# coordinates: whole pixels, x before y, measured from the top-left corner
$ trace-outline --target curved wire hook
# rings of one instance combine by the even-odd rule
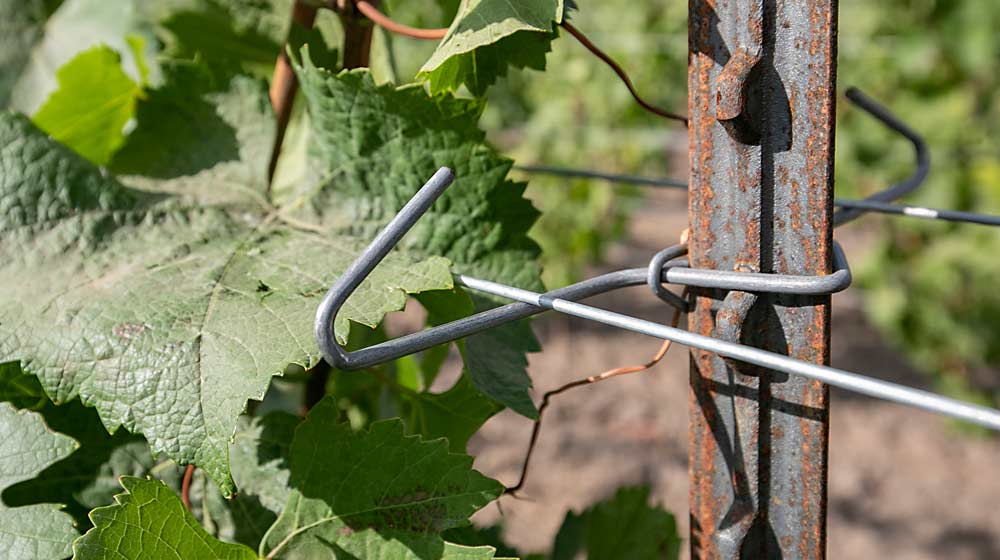
[[[930,154],[923,137],[887,109],[855,87],[847,89],[846,95],[849,100],[892,130],[909,140],[915,151],[916,167],[911,175],[906,179],[857,202],[889,203],[898,199],[913,191],[925,181],[930,169]],[[865,208],[861,205],[849,206],[852,201],[839,200],[834,203],[842,205],[842,209],[834,213],[833,219],[834,227],[840,226],[857,218],[869,211],[880,211],[878,204]]]

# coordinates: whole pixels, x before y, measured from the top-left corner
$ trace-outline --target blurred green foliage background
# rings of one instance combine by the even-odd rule
[[[932,161],[930,178],[908,201],[924,205],[1000,214],[1000,80],[995,70],[1000,56],[1000,9],[990,0],[924,0],[871,3],[855,0],[841,2],[839,83],[858,86],[892,109],[928,140]],[[871,257],[859,267],[867,312],[891,343],[903,350],[917,368],[935,377],[941,391],[1000,405],[1000,292],[992,284],[1000,279],[1000,229],[898,218],[864,219],[882,226],[869,234],[875,247]],[[837,191],[845,195],[864,195],[906,175],[912,167],[912,150],[863,114],[842,104],[837,129]]]

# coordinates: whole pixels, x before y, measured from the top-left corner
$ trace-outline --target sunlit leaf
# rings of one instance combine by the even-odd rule
[[[332,559],[345,557],[410,559],[447,558],[488,559],[495,557],[492,547],[466,547],[445,542],[440,536],[441,531],[466,524],[469,516],[498,496],[502,490],[502,485],[472,470],[472,457],[449,453],[445,440],[423,441],[417,436],[405,436],[402,423],[395,420],[374,423],[369,430],[355,431],[346,423],[338,422],[338,409],[332,398],[327,398],[316,405],[296,432],[291,451],[291,493],[279,519],[269,532],[259,552],[284,558]]]

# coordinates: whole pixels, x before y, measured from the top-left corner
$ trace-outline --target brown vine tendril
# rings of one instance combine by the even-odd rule
[[[517,494],[525,484],[531,459],[539,437],[544,412],[550,404],[553,397],[574,388],[592,384],[615,377],[645,371],[656,365],[664,357],[671,346],[671,341],[665,340],[652,358],[644,364],[614,368],[592,376],[570,382],[544,394],[538,410],[538,416],[534,423],[527,451],[524,458],[519,479],[516,485],[508,488],[504,491],[504,495],[509,495],[520,498]],[[675,309],[671,321],[671,326],[677,328],[681,314],[680,310]],[[685,289],[682,297],[686,298],[687,290]]]
[[[618,63],[593,43],[578,29],[568,21],[564,20],[559,24],[593,54],[607,64],[617,75],[625,85],[636,102],[647,111],[665,118],[682,122],[687,126],[688,119],[682,115],[659,108],[645,101],[638,93],[628,75]],[[398,23],[380,11],[367,0],[356,0],[355,5],[358,11],[376,24],[391,32],[404,36],[419,39],[438,40],[443,38],[448,32],[447,28],[428,29],[424,28],[417,28]]]
[[[192,463],[186,466],[182,481],[181,494],[181,499],[185,507],[189,512],[191,511],[190,492],[190,488],[194,472],[196,467]]]
[[[682,115],[661,109],[650,104],[640,97],[627,73],[608,55],[590,41],[587,37],[568,21],[564,20],[560,25],[582,44],[586,48],[593,54],[606,63],[618,76],[626,86],[634,99],[642,108],[652,113],[665,118],[678,121],[683,123],[686,127],[688,122],[687,117]]]
[[[412,27],[396,22],[377,9],[375,6],[366,0],[358,0],[354,3],[358,11],[373,22],[391,32],[404,36],[418,39],[435,40],[442,39],[448,32],[448,28],[435,28],[429,29]]]

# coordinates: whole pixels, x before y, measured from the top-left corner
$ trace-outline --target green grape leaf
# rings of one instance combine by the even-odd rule
[[[257,0],[175,0],[157,14],[160,28],[164,31],[167,55],[177,58],[206,57],[220,63],[241,65],[256,70],[272,69],[286,35],[292,6],[292,0],[263,1]]]
[[[228,444],[247,399],[261,399],[272,376],[281,374],[290,362],[308,367],[320,360],[312,332],[313,315],[320,296],[363,246],[363,240],[317,233],[219,208],[192,207],[173,197],[129,189],[50,139],[22,116],[3,114],[0,123],[0,281],[8,290],[0,305],[0,359],[20,359],[27,369],[36,373],[55,403],[67,402],[78,395],[87,406],[96,406],[107,427],[122,426],[147,438],[154,453],[165,453],[179,463],[194,463],[208,472],[227,495],[234,489],[229,475]],[[334,325],[338,339],[345,342],[351,321],[374,327],[386,312],[402,309],[407,293],[452,287],[448,260],[437,256],[418,261],[403,253],[394,253],[370,276],[344,306]]]
[[[477,124],[484,102],[442,95],[429,97],[421,86],[376,86],[367,70],[352,70],[334,74],[313,66],[306,48],[295,67],[308,103],[312,130],[310,138],[312,168],[319,170],[315,181],[303,184],[299,193],[290,196],[290,208],[302,207],[306,218],[338,232],[369,238],[389,221],[415,191],[441,164],[454,167],[457,180],[400,244],[408,251],[423,255],[442,255],[451,260],[457,272],[542,291],[538,259],[539,247],[526,235],[539,213],[523,196],[525,185],[505,179],[513,163],[484,143],[484,135]],[[475,386],[487,396],[531,418],[538,414],[527,392],[531,385],[525,352],[538,351],[538,343],[524,322],[467,339],[467,369]],[[476,300],[478,310],[491,304],[483,300]]]
[[[641,560],[674,559],[678,557],[680,541],[673,515],[659,508],[648,506],[650,487],[626,487],[618,490],[614,496],[593,506],[579,515],[569,511],[556,538],[551,556],[552,560],[571,560],[578,557],[581,549],[585,551],[587,560],[613,560],[625,557]]]
[[[126,492],[115,497],[117,504],[94,509],[89,516],[95,526],[73,544],[74,560],[120,560],[153,558],[182,560],[195,558],[209,560],[257,560],[256,554],[244,545],[224,543],[209,535],[186,509],[178,496],[160,481],[123,477],[120,482]]]
[[[18,411],[8,403],[0,403],[0,491],[18,482],[32,478],[47,466],[72,453],[78,444],[72,439],[49,430],[40,414],[26,410]],[[13,507],[0,501],[0,557],[7,558],[42,559],[61,558],[69,555],[71,543],[78,534],[74,528],[72,518],[60,510],[60,505],[44,504]]]
[[[42,471],[37,477],[13,486],[4,493],[5,500],[14,505],[22,505],[53,502],[66,503],[66,512],[75,517],[78,527],[88,527],[87,513],[95,507],[106,504],[119,489],[118,478],[123,475],[144,476],[152,470],[156,462],[142,437],[120,429],[113,434],[108,434],[94,409],[82,406],[78,399],[60,406],[48,403],[41,411],[48,425],[53,429],[78,441],[80,446],[72,454]]]
[[[357,128],[371,154],[358,155],[352,143],[323,143],[319,155],[331,157],[294,201],[318,219],[308,224],[292,215],[297,209],[260,204],[260,150],[270,145],[273,133],[262,83],[241,76],[221,75],[193,63],[163,65],[167,83],[148,91],[137,112],[138,125],[110,166],[123,175],[121,181],[73,154],[17,115],[0,114],[0,281],[11,288],[0,306],[0,359],[22,360],[57,404],[79,397],[83,405],[95,407],[109,431],[121,426],[146,438],[154,456],[163,453],[179,464],[196,463],[229,495],[232,491],[228,445],[247,399],[261,398],[273,375],[280,375],[290,363],[309,368],[320,359],[312,334],[312,316],[320,296],[365,244],[439,164],[453,164],[466,174],[465,190],[422,226],[430,233],[392,254],[348,301],[334,325],[338,340],[346,342],[350,322],[375,327],[385,313],[402,308],[407,294],[452,287],[448,257],[458,259],[461,270],[538,288],[537,249],[525,233],[538,214],[522,196],[524,185],[504,180],[511,164],[486,146],[476,124],[482,103],[429,97],[417,88],[398,90],[409,105],[387,127]],[[458,133],[437,127],[400,152],[399,133],[423,130],[422,114],[434,118],[435,111],[451,114]],[[328,164],[393,168],[377,182],[358,180],[340,185]],[[343,91],[377,90],[364,73],[327,76]],[[225,149],[204,155],[204,136],[217,140],[227,130],[236,139]],[[369,219],[356,219],[365,195],[376,202]],[[517,388],[525,399],[530,381],[521,369]],[[177,122],[157,116],[165,112],[182,117]],[[371,95],[374,103],[394,102],[380,95]]]
[[[241,75],[222,76],[212,72],[205,64],[186,61],[170,61],[161,65],[165,84],[148,92],[138,103],[135,128],[108,166],[125,184],[138,188],[193,196],[203,204],[265,204],[268,162],[275,135],[274,119],[265,82]]]
[[[48,466],[35,477],[13,485],[3,492],[4,502],[11,507],[44,503],[66,503],[65,511],[75,518],[78,530],[84,531],[91,526],[87,513],[94,508],[109,503],[120,490],[119,477],[124,476],[141,476],[153,475],[175,488],[180,488],[182,470],[170,461],[155,461],[144,438],[121,429],[110,435],[102,423],[95,409],[84,407],[77,399],[58,407],[49,400],[36,376],[23,372],[18,362],[0,363],[0,401],[9,402],[17,408],[31,407],[42,415],[50,429],[73,438],[79,445],[70,455]],[[197,501],[192,491],[192,502]]]
[[[457,453],[464,453],[469,439],[488,419],[503,409],[503,406],[488,398],[476,389],[467,375],[463,375],[450,389],[442,393],[421,392],[406,395],[413,408],[413,421],[410,427],[411,432],[420,434],[426,439],[444,437],[448,439],[450,451]]]
[[[527,372],[528,361],[526,353],[539,351],[540,345],[526,322],[519,322],[496,327],[467,338],[464,342],[463,356],[467,372],[474,385],[487,396],[509,407],[514,411],[534,420],[538,417],[538,412],[528,392],[532,384]]]
[[[144,476],[151,473],[157,465],[144,439],[121,429],[109,435],[94,409],[85,407],[76,400],[57,407],[49,400],[36,376],[23,372],[18,362],[0,363],[0,401],[8,402],[16,408],[30,408],[40,413],[51,430],[73,438],[79,445],[70,455],[48,466],[35,477],[13,485],[3,492],[4,502],[10,507],[46,503],[64,503],[66,512],[75,518],[78,529],[86,529],[89,525],[88,512],[95,507],[109,503],[120,488],[118,478],[123,475]],[[160,478],[173,476],[174,482],[180,484],[179,469],[157,468]]]
[[[113,153],[124,143],[126,123],[134,117],[136,101],[141,94],[141,88],[122,71],[120,57],[117,52],[106,46],[100,45],[80,53],[59,69],[56,75],[60,87],[46,101],[32,118],[35,124],[54,138],[96,164],[103,165],[109,161]]]
[[[526,322],[499,326],[456,342],[465,364],[465,375],[478,390],[492,399],[529,418],[537,418],[538,413],[527,391],[532,383],[526,372],[528,363],[524,352],[539,351],[539,346]],[[477,307],[468,294],[457,288],[451,291],[427,292],[416,297],[428,311],[428,324],[436,325],[455,320],[472,313]],[[489,418],[490,414],[474,424],[463,428],[470,436]],[[478,407],[485,416],[487,407],[485,402],[479,401]],[[479,301],[480,308],[488,307],[485,302]]]
[[[282,412],[272,412],[263,417],[243,418],[231,449],[231,459],[233,463],[233,475],[241,494],[255,496],[263,506],[277,515],[283,508],[288,496],[289,464],[289,453],[295,429],[299,423],[299,418],[291,414]]]
[[[554,26],[562,21],[564,8],[562,0],[463,0],[458,12],[446,35],[430,58],[417,75],[428,81],[432,93],[454,91],[464,84],[475,96],[482,96],[497,79],[505,75],[509,66],[545,70],[545,57],[556,34]]]
[[[315,406],[296,431],[291,450],[291,493],[284,509],[262,544],[261,556],[284,558],[339,558],[343,557],[408,559],[429,558],[494,558],[492,547],[466,547],[445,542],[440,536],[441,531],[467,524],[470,515],[500,495],[503,486],[472,469],[472,457],[449,453],[445,440],[423,441],[418,436],[405,436],[402,423],[398,420],[375,422],[368,430],[354,431],[349,424],[337,422],[338,410],[333,398],[328,397]]]
[[[533,289],[541,289],[540,269],[535,260],[540,249],[526,234],[539,213],[523,195],[526,185],[505,179],[513,163],[485,144],[485,134],[476,124],[484,106],[481,101],[429,95],[419,86],[376,86],[367,70],[359,69],[334,74],[313,65],[304,49],[302,62],[294,64],[309,106],[312,129],[310,144],[317,177],[292,199],[290,207],[304,206],[320,225],[370,238],[387,223],[428,177],[444,164],[454,169],[456,180],[399,245],[411,251],[448,257],[463,274],[475,274]]]
[[[146,3],[135,0],[63,0],[42,27],[33,32],[30,23],[19,31],[31,38],[23,43],[29,55],[15,78],[11,75],[14,85],[10,94],[10,107],[27,114],[34,114],[38,108],[58,86],[56,71],[81,52],[100,44],[106,45],[121,55],[121,68],[135,83],[145,83],[144,74],[154,83],[159,79],[159,72],[155,64],[142,68],[148,63],[156,60],[158,45],[151,22],[146,13]],[[37,7],[34,22],[44,16],[37,11],[43,8]],[[141,56],[137,57],[137,46],[141,48]]]

